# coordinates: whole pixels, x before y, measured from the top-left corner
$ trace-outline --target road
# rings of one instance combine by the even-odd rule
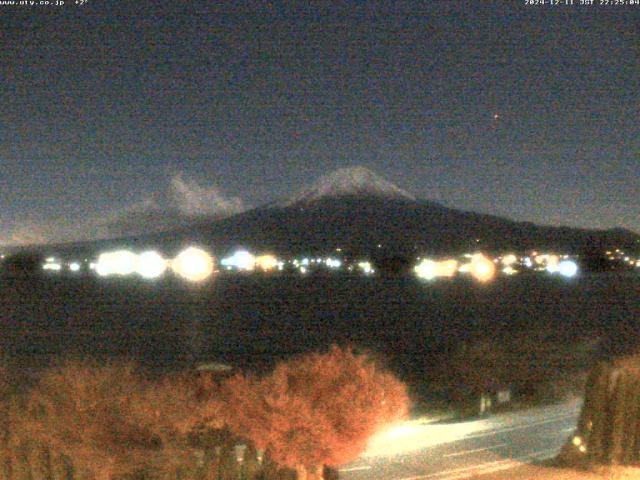
[[[418,421],[408,422],[374,438],[365,454],[356,461],[340,468],[340,478],[344,480],[455,480],[517,467],[523,464],[554,457],[575,428],[581,403],[577,400],[561,404],[496,415],[482,420],[444,424],[428,424]]]

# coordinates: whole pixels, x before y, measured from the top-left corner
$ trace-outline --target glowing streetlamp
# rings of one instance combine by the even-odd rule
[[[119,275],[123,276],[132,274],[136,269],[138,258],[136,254],[128,250],[117,250],[103,253],[99,256],[96,266],[96,271],[100,276]]]
[[[477,280],[481,282],[485,282],[489,281],[493,279],[496,273],[496,268],[494,262],[493,262],[482,254],[480,253],[474,255],[471,262],[470,267],[470,272],[473,277]]]
[[[458,262],[455,260],[446,260],[437,262],[429,259],[425,259],[415,267],[414,270],[417,276],[422,279],[431,280],[437,277],[453,277],[458,269]]]
[[[139,255],[136,267],[137,273],[144,278],[151,279],[160,277],[167,269],[167,261],[158,253],[154,251],[146,251]]]
[[[254,270],[256,263],[256,258],[250,252],[243,250],[239,250],[233,254],[233,255],[222,260],[221,264],[226,267],[232,267],[242,271],[250,271]]]
[[[269,271],[273,270],[278,267],[278,261],[276,257],[272,255],[266,254],[268,255],[262,255],[255,258],[255,265],[261,270],[265,271]]]
[[[560,262],[558,266],[558,272],[563,276],[569,278],[573,277],[577,274],[578,270],[578,265],[573,261],[569,260],[565,260]]]
[[[174,272],[188,281],[197,282],[203,281],[212,275],[214,267],[214,263],[213,259],[208,253],[201,249],[194,247],[189,247],[181,252],[171,263],[171,267]]]

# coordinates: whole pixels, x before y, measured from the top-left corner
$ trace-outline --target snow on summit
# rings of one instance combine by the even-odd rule
[[[390,182],[384,179],[365,167],[353,167],[349,168],[342,168],[321,177],[313,184],[292,197],[287,204],[292,204],[301,202],[307,203],[326,198],[332,198],[355,195],[400,198],[415,200],[414,196]]]

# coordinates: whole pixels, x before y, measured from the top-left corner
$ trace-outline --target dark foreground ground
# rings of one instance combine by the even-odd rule
[[[464,278],[430,284],[407,278],[371,278],[340,276],[222,276],[206,286],[188,287],[177,281],[145,282],[133,279],[112,280],[53,276],[29,280],[0,279],[0,348],[11,365],[27,370],[48,365],[62,357],[77,356],[100,358],[128,357],[151,369],[168,370],[187,367],[199,362],[220,362],[246,369],[268,369],[277,359],[303,352],[321,350],[333,343],[348,344],[374,352],[419,392],[443,381],[451,358],[462,346],[485,341],[511,349],[547,345],[544,356],[530,360],[549,370],[584,369],[594,356],[630,349],[640,337],[640,274],[588,274],[572,280],[532,275],[498,279],[487,285],[477,285]],[[598,350],[585,357],[575,352],[599,339]]]

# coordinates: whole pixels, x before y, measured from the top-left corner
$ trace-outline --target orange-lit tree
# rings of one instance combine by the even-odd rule
[[[102,480],[108,480],[138,468],[134,465],[141,456],[139,452],[156,448],[156,443],[151,434],[128,416],[131,398],[140,387],[140,383],[131,365],[93,366],[76,362],[70,362],[60,367],[47,371],[30,394],[28,410],[30,419],[28,426],[32,437],[47,444],[70,458],[78,473]]]
[[[323,465],[339,465],[354,459],[363,452],[370,437],[386,425],[404,418],[408,412],[409,401],[405,385],[380,367],[366,355],[355,354],[351,349],[344,349],[333,346],[327,354],[311,354],[278,364],[271,374],[261,379],[238,375],[226,381],[227,409],[227,421],[231,430],[255,443],[258,448],[268,450],[272,458],[279,464],[297,470],[299,480],[322,479]]]
[[[29,394],[28,405],[28,419],[25,426],[31,438],[51,446],[53,450],[67,456],[79,474],[100,480],[111,480],[143,472],[153,472],[170,477],[176,471],[191,469],[195,452],[188,439],[191,430],[204,421],[213,426],[222,426],[222,422],[216,419],[218,405],[212,398],[203,403],[198,397],[198,379],[187,375],[167,377],[160,381],[154,382],[140,378],[131,364],[121,363],[100,366],[88,363],[68,362],[62,366],[48,370]]]

